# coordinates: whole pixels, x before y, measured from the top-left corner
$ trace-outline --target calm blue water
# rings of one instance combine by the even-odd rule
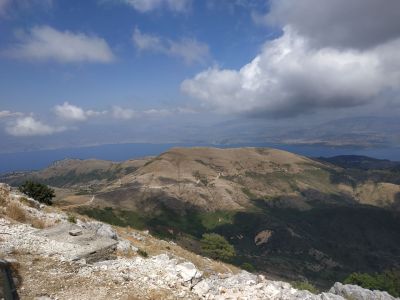
[[[115,144],[111,145],[105,145],[89,147],[49,150],[15,153],[0,154],[0,173],[5,173],[15,171],[34,170],[41,169],[46,167],[55,161],[70,158],[87,159],[92,158],[116,161],[121,161],[134,158],[157,155],[168,150],[172,147],[190,147],[195,145],[189,144]],[[247,144],[225,145],[196,145],[198,146],[211,146],[223,148],[250,146],[248,147],[271,147],[284,150],[303,155],[314,157],[325,156],[325,157],[350,154],[370,156],[370,157],[400,161],[400,147],[392,148],[354,148],[318,146],[290,145],[259,143]]]

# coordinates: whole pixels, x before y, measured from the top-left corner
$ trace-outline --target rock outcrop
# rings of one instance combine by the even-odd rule
[[[344,297],[345,299],[376,300],[395,300],[395,298],[386,292],[378,291],[375,290],[373,291],[366,289],[364,289],[356,285],[344,285],[338,282],[336,282],[329,292]]]
[[[94,231],[80,228],[79,226],[69,223],[62,223],[53,227],[41,230],[37,234],[48,238],[49,239],[71,245],[71,247],[66,247],[64,252],[60,252],[58,253],[73,260],[79,260],[84,259],[88,262],[92,262],[109,259],[113,256],[117,246],[117,241],[113,239],[99,235]]]

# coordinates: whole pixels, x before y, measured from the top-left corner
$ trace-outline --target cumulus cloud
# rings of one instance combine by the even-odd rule
[[[183,59],[185,63],[189,64],[196,63],[201,63],[205,61],[210,57],[209,48],[207,44],[200,42],[195,39],[191,38],[184,38],[180,40],[175,40],[166,39],[156,35],[149,34],[143,33],[136,27],[132,36],[132,40],[136,48],[140,51],[148,51],[156,53],[160,53],[166,55]]]
[[[35,119],[31,115],[26,117],[22,117],[17,119],[11,124],[6,127],[6,132],[11,135],[19,137],[28,136],[40,136],[49,135],[66,130],[66,127],[53,127],[43,123]]]
[[[400,34],[400,1],[396,0],[350,0],[272,0],[270,11],[262,20],[269,25],[287,26],[288,25],[297,30],[300,35],[308,37],[312,45],[319,47],[338,47],[362,49],[373,47],[397,38]],[[259,22],[261,19],[256,17]]]
[[[393,99],[400,99],[400,30],[400,1],[396,0],[381,1],[377,0],[271,0],[269,13],[264,16],[253,12],[255,21],[282,28],[282,35],[274,40],[266,42],[259,54],[250,62],[238,70],[213,68],[201,72],[193,78],[185,80],[181,85],[181,90],[194,98],[200,99],[206,107],[229,113],[243,113],[253,115],[290,116],[317,111],[323,108],[343,108],[369,104],[388,95],[395,95]]]
[[[65,120],[72,121],[85,121],[88,117],[97,116],[103,115],[107,113],[106,111],[97,111],[89,110],[85,111],[80,107],[73,105],[68,102],[65,102],[61,105],[59,105],[55,106],[54,111],[57,116]]]
[[[128,120],[133,118],[137,116],[137,112],[132,109],[127,108],[123,108],[119,106],[114,106],[112,110],[112,116],[116,119]]]
[[[108,63],[114,61],[114,56],[110,48],[105,40],[95,36],[91,36],[81,33],[75,33],[68,31],[60,31],[48,26],[37,26],[32,28],[29,32],[18,36],[19,42],[14,45],[5,51],[8,56],[20,59],[24,59],[36,61],[45,61],[50,60],[63,63],[80,62],[91,62]]]
[[[230,112],[254,114],[270,114],[276,116],[288,116],[311,111],[325,107],[350,107],[370,102],[381,93],[388,89],[399,90],[400,86],[400,39],[392,40],[386,43],[366,50],[348,49],[339,49],[331,47],[315,48],[307,37],[301,35],[288,25],[280,38],[266,43],[260,54],[239,70],[232,70],[212,68],[200,73],[193,78],[184,81],[181,86],[183,92],[206,103],[211,107],[223,112]]]
[[[193,0],[118,0],[131,6],[138,11],[143,12],[147,12],[162,8],[168,9],[174,12],[186,12],[191,6]]]

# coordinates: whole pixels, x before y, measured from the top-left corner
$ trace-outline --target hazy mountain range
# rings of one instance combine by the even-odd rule
[[[125,127],[109,124],[100,130],[97,124],[92,126],[88,125],[78,131],[70,131],[64,132],[50,138],[45,136],[26,137],[20,140],[9,136],[2,136],[2,153],[87,146],[118,143],[172,143],[213,144],[220,145],[224,144],[263,143],[292,144],[341,146],[366,147],[391,147],[400,145],[400,122],[398,118],[392,117],[385,118],[381,117],[355,117],[326,122],[321,121],[309,123],[302,122],[293,124],[288,127],[286,123],[276,122],[269,120],[249,118],[220,121],[216,120],[194,125],[186,120],[173,125],[155,121],[152,126],[137,124],[131,124]]]

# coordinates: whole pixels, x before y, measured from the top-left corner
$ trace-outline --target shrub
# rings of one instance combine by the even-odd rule
[[[52,205],[52,200],[55,196],[55,194],[54,190],[43,184],[31,181],[25,181],[19,188],[20,191],[25,194],[31,197],[40,202],[48,205]]]
[[[319,293],[319,290],[313,285],[307,281],[300,281],[296,282],[293,282],[292,285],[295,288],[299,290],[306,290],[312,293],[317,294]]]
[[[144,250],[140,249],[138,249],[137,253],[141,256],[147,258],[148,257],[148,253]]]
[[[255,268],[253,265],[247,262],[245,264],[244,262],[241,266],[241,268],[249,272],[255,272],[256,269]]]
[[[25,211],[21,206],[21,205],[16,202],[11,202],[7,207],[7,216],[17,221],[21,222],[25,222],[27,218],[26,215]]]
[[[73,223],[75,224],[77,221],[76,217],[73,215],[68,215],[68,222]]]
[[[235,251],[233,246],[222,236],[218,234],[214,233],[208,234],[203,234],[201,241],[201,247],[204,254],[215,259],[225,260],[229,260],[235,256]]]
[[[344,281],[345,284],[353,284],[358,285],[364,288],[374,290],[386,291],[390,294],[395,297],[400,297],[400,270],[392,270],[390,271],[386,271],[380,274],[354,273],[350,274]]]

